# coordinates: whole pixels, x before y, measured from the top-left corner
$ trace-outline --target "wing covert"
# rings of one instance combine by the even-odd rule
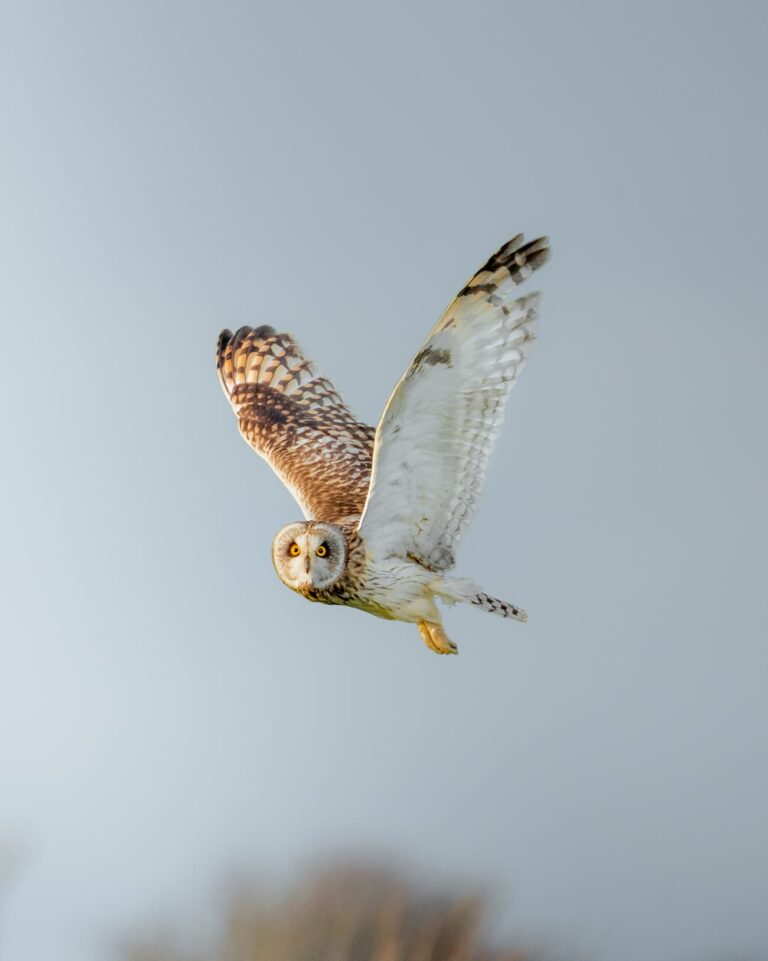
[[[237,417],[240,431],[246,441],[267,461],[296,499],[306,518],[339,523],[356,521],[363,509],[370,479],[374,434],[374,429],[356,420],[329,380],[321,376],[317,366],[305,357],[292,337],[269,326],[255,328],[243,327],[234,334],[226,329],[218,336],[217,367],[222,387]]]

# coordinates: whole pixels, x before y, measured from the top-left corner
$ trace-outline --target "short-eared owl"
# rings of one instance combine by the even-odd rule
[[[516,288],[550,257],[547,237],[525,243],[519,234],[492,256],[459,293],[437,323],[391,395],[376,429],[358,422],[329,381],[301,351],[293,338],[268,326],[221,332],[216,359],[219,377],[247,442],[268,462],[296,498],[307,520],[285,526],[273,540],[272,557],[279,578],[289,587],[312,601],[353,606],[381,617],[415,623],[429,649],[445,655],[458,652],[444,630],[435,600],[470,603],[500,616],[525,621],[528,615],[515,605],[491,597],[470,581],[450,577],[457,545],[476,508],[488,459],[502,420],[504,404],[534,342],[538,293],[513,299]]]

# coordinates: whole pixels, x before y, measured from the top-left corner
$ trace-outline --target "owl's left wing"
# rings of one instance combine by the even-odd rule
[[[370,482],[374,429],[356,419],[328,379],[321,376],[316,364],[305,357],[293,338],[268,326],[258,328],[242,327],[234,334],[226,329],[218,336],[217,367],[222,387],[236,415],[241,435],[271,466],[294,496],[306,518],[338,523],[355,523],[362,512]]]
[[[549,258],[548,238],[540,238],[524,245],[522,234],[507,243],[476,273],[445,311],[389,399],[376,432],[371,485],[359,529],[373,557],[408,556],[432,570],[443,571],[453,567],[455,548],[477,505],[488,460],[502,420],[504,404],[533,344],[538,293],[512,300],[518,285]]]

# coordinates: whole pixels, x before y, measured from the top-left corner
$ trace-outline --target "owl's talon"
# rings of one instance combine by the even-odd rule
[[[436,653],[445,655],[452,654],[458,654],[458,646],[447,636],[441,624],[425,621],[419,621],[418,628],[422,638],[428,648]]]

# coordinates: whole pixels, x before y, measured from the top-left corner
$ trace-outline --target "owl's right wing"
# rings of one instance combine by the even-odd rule
[[[362,512],[369,487],[375,429],[356,420],[329,380],[321,376],[314,362],[305,358],[293,338],[268,326],[256,328],[242,327],[234,334],[227,329],[220,333],[217,350],[217,368],[222,387],[237,417],[240,431],[245,440],[267,461],[296,499],[306,518],[338,523],[355,523]]]
[[[359,530],[374,558],[405,555],[430,569],[443,572],[453,566],[455,548],[476,507],[482,487],[487,462],[501,423],[505,401],[526,360],[533,341],[538,293],[512,300],[518,285],[549,258],[548,238],[540,238],[524,245],[521,234],[504,245],[470,280],[442,315],[391,396],[377,428],[371,486]]]

